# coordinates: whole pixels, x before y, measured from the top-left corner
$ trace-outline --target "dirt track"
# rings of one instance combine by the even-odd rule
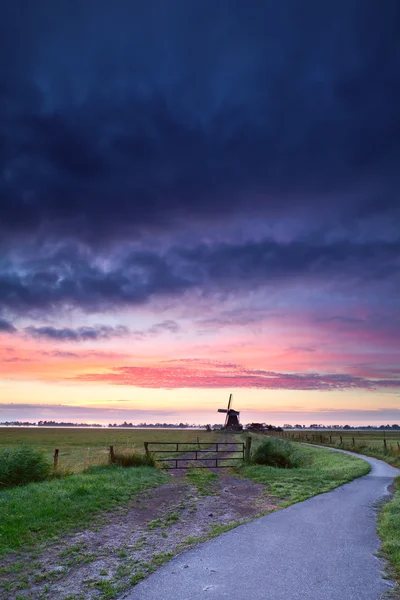
[[[272,499],[267,495],[263,486],[250,481],[233,477],[227,469],[211,469],[220,475],[210,487],[200,495],[197,488],[191,484],[183,470],[173,471],[169,482],[144,494],[123,509],[102,515],[96,527],[77,532],[42,550],[32,560],[32,555],[14,557],[14,561],[23,562],[23,567],[19,572],[6,574],[5,582],[8,589],[0,593],[1,600],[13,600],[25,598],[32,600],[91,600],[118,597],[134,583],[169,558],[170,553],[174,555],[208,537],[219,528],[242,522],[275,509]]]

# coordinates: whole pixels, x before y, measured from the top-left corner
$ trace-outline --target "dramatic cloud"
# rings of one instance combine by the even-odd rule
[[[370,0],[340,0],[328,6],[313,0],[304,1],[300,12],[297,2],[243,4],[240,0],[220,3],[204,0],[200,8],[179,0],[165,7],[155,0],[138,9],[138,3],[124,0],[115,3],[97,2],[95,11],[87,5],[75,10],[68,1],[40,0],[21,14],[15,2],[3,14],[0,32],[4,49],[1,69],[2,197],[0,219],[2,236],[9,238],[16,232],[45,235],[68,235],[98,243],[98,236],[119,239],[135,230],[167,228],[198,217],[224,220],[239,210],[276,218],[303,214],[310,209],[318,213],[332,212],[320,199],[339,204],[344,216],[351,217],[384,211],[398,214],[399,175],[400,78],[398,65],[400,8],[397,0],[386,0],[384,7]],[[332,191],[344,197],[332,199]]]
[[[79,374],[84,382],[124,383],[152,388],[238,387],[280,390],[393,390],[399,365],[400,223],[400,1],[340,0],[329,4],[314,0],[246,3],[241,0],[203,0],[199,3],[124,0],[72,3],[68,0],[37,0],[29,3],[9,2],[0,21],[0,292],[0,338],[16,352],[1,352],[8,361],[4,377],[69,379]],[[169,364],[158,361],[194,356],[231,362],[232,366]],[[76,342],[90,342],[91,352],[78,352]],[[115,352],[99,356],[102,342]]]
[[[146,388],[163,388],[167,389],[186,388],[244,388],[300,390],[347,390],[351,389],[374,390],[381,388],[397,389],[400,385],[400,379],[372,380],[345,374],[330,374],[322,375],[313,373],[303,374],[278,373],[257,369],[249,369],[232,364],[192,361],[182,361],[176,365],[145,367],[117,367],[106,373],[85,374],[77,378],[82,381],[101,381],[113,384],[130,385]]]
[[[13,324],[8,321],[4,319],[0,318],[0,333],[4,332],[7,333],[12,333],[16,332],[16,328],[13,325]]]
[[[29,336],[36,338],[41,338],[59,341],[69,341],[76,342],[92,340],[98,340],[109,339],[113,337],[120,337],[128,335],[129,331],[126,327],[122,326],[115,327],[100,325],[99,326],[89,327],[80,327],[75,329],[69,328],[39,327],[29,326],[24,329]]]
[[[306,282],[335,281],[339,286],[348,281],[366,285],[386,284],[400,290],[400,272],[398,266],[400,239],[386,242],[355,243],[350,241],[330,242],[307,239],[285,243],[268,240],[240,244],[224,243],[205,244],[192,247],[175,246],[165,252],[120,251],[112,263],[106,267],[90,253],[84,253],[70,247],[52,250],[34,260],[11,260],[0,276],[0,306],[14,312],[36,309],[46,310],[61,305],[73,305],[89,310],[109,308],[113,305],[140,305],[155,297],[176,296],[195,289],[213,292],[235,290],[240,293],[250,286],[275,284],[301,277]]]

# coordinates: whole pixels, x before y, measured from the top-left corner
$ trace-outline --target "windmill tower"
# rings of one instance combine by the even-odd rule
[[[218,409],[218,413],[226,413],[226,417],[223,429],[230,430],[237,430],[237,431],[242,429],[242,425],[240,425],[239,420],[239,416],[240,412],[235,410],[231,408],[232,402],[232,394],[230,394],[228,404],[226,409]]]

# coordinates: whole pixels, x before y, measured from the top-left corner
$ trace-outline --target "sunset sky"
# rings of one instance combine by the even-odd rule
[[[218,423],[231,391],[242,422],[375,424],[400,422],[400,8],[399,0],[271,1],[99,0],[95,3],[71,0],[14,0],[2,11],[0,71],[0,421],[48,419],[81,422],[163,422]]]

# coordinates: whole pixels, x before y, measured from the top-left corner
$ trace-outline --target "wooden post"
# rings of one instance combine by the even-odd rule
[[[111,445],[109,448],[109,455],[110,463],[113,464],[115,462],[114,447]]]
[[[383,441],[384,445],[384,453],[388,452],[387,451],[387,442],[385,437]]]
[[[354,446],[355,444],[355,438],[353,436],[352,440]]]
[[[144,442],[145,453],[148,458],[149,456],[148,442]]]
[[[53,462],[53,466],[54,470],[56,470],[58,466],[59,449],[55,449],[54,454]]]
[[[251,446],[252,442],[252,439],[249,435],[246,439],[245,450],[245,461],[249,461],[250,459]]]
[[[340,444],[343,444],[343,440],[341,435],[340,438]]]
[[[332,441],[332,437],[330,434],[329,439],[329,443],[333,442]]]

